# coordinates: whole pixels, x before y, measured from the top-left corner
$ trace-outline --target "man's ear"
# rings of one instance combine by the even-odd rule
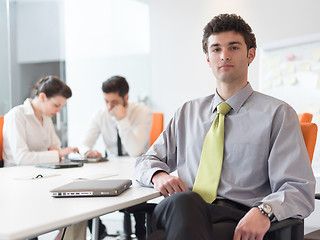
[[[128,92],[124,97],[124,103],[125,105],[123,106],[127,106],[129,97],[129,96]]]
[[[209,65],[209,67],[211,67],[210,58],[209,60],[209,55],[210,54],[206,53],[206,60]]]
[[[256,52],[254,48],[250,48],[248,51],[248,67],[254,59],[256,55]]]

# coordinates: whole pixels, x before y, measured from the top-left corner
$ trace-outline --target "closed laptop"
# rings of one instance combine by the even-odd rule
[[[116,196],[120,194],[127,189],[132,185],[132,181],[128,179],[110,179],[108,180],[87,180],[75,181],[61,186],[50,191],[53,195],[51,196],[60,198],[67,197],[99,197],[112,196]]]

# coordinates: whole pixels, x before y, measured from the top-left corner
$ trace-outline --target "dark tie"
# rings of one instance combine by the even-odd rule
[[[123,156],[122,149],[121,137],[120,139],[118,128],[117,130],[117,142],[118,152],[118,156]]]

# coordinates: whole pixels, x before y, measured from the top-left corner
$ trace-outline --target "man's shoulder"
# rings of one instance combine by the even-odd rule
[[[202,105],[206,105],[210,106],[212,103],[212,99],[213,101],[214,94],[213,94],[203,97],[193,99],[186,102],[180,107],[180,109],[191,108],[198,107]]]
[[[275,107],[276,106],[291,106],[288,103],[282,100],[272,96],[256,91],[253,91],[252,97],[254,101],[258,101],[266,105],[271,105]]]
[[[133,112],[138,112],[151,113],[151,109],[149,107],[142,103],[130,102],[129,105],[130,110],[135,111]]]

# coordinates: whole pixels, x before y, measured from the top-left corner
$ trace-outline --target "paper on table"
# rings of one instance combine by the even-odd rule
[[[57,176],[61,175],[59,174],[37,174],[39,175],[26,176],[22,176],[14,178],[16,180],[33,180],[45,178]]]
[[[74,179],[75,180],[94,180],[101,179],[113,176],[117,176],[118,174],[119,173],[111,172],[113,173],[109,172],[104,172],[106,173],[100,173],[92,174],[81,177]]]

